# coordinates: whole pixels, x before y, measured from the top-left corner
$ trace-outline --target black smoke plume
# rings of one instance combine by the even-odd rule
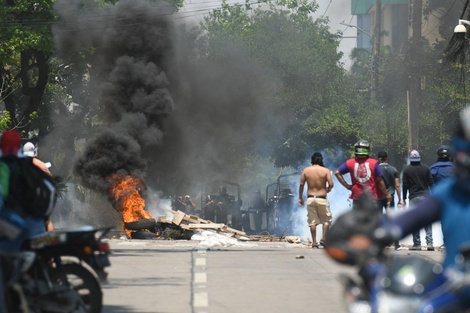
[[[148,1],[122,0],[113,5],[98,8],[90,1],[58,0],[55,8],[61,19],[54,28],[56,46],[63,57],[69,57],[87,49],[91,50],[89,91],[93,98],[93,109],[102,124],[102,130],[88,137],[84,148],[74,165],[74,170],[86,186],[99,190],[107,190],[107,177],[115,171],[144,178],[147,185],[170,194],[194,192],[202,181],[208,179],[240,180],[241,171],[232,166],[238,161],[236,157],[255,150],[261,154],[268,152],[267,143],[281,133],[287,120],[286,116],[280,113],[276,105],[276,93],[281,87],[272,71],[249,57],[243,48],[229,42],[223,47],[219,58],[210,60],[199,60],[189,39],[183,36],[175,22],[180,20],[174,15],[172,6]]]
[[[171,51],[171,22],[162,18],[169,13],[168,6],[151,7],[149,3],[126,0],[102,9],[95,8],[90,2],[80,9],[80,2],[58,1],[55,8],[62,18],[56,26],[55,37],[58,49],[65,56],[74,54],[85,48],[96,49],[91,65],[92,81],[95,85],[96,103],[101,118],[105,124],[103,130],[87,141],[85,150],[75,163],[75,171],[87,187],[100,190],[107,190],[108,178],[112,173],[120,172],[141,177],[146,165],[141,152],[142,146],[154,146],[160,144],[163,136],[159,122],[160,117],[170,114],[173,109],[173,101],[168,88],[168,80],[165,73],[158,65]]]

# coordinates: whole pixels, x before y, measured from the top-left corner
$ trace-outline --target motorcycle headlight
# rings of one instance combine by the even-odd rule
[[[348,313],[372,313],[370,304],[366,301],[352,301],[346,303]]]
[[[412,313],[417,312],[420,304],[420,299],[416,296],[408,296],[398,295],[386,292],[381,292],[377,295],[378,309],[378,313]]]

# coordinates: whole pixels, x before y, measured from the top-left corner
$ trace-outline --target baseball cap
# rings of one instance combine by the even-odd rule
[[[410,153],[410,154],[409,158],[410,162],[417,162],[421,161],[421,158],[419,152],[416,150],[412,150]]]
[[[377,156],[379,157],[377,158],[385,159],[389,156],[388,155],[386,151],[379,151]]]

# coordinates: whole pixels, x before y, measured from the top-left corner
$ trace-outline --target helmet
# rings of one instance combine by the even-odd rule
[[[373,257],[380,255],[383,250],[382,244],[379,241],[375,240],[374,233],[378,227],[381,216],[376,209],[376,203],[368,192],[364,192],[359,197],[356,208],[348,211],[338,217],[328,230],[325,239],[325,246],[327,254],[334,260],[342,264],[357,265],[362,265]]]
[[[355,150],[355,155],[358,155],[369,156],[370,152],[370,145],[368,141],[364,140],[358,140],[360,141],[356,142],[354,146]]]
[[[438,158],[441,159],[446,159],[450,157],[450,147],[446,145],[442,145],[437,151]]]
[[[27,142],[23,147],[23,154],[30,157],[35,157],[36,155],[36,148],[34,144],[30,142]]]
[[[0,139],[0,146],[3,155],[16,155],[18,152],[20,145],[21,138],[19,133],[17,131],[13,130],[8,130],[4,131]]]

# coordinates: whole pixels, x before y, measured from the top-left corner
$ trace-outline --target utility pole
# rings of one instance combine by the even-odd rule
[[[371,103],[377,103],[377,95],[379,72],[379,68],[380,46],[380,38],[382,18],[382,0],[376,0],[375,5],[375,24],[373,32],[373,41],[371,53],[371,57],[370,90],[370,99]]]
[[[421,100],[421,80],[419,62],[421,50],[422,24],[422,18],[423,0],[410,0],[410,11],[411,41],[409,67],[409,94],[408,109],[409,115],[408,119],[409,123],[409,151],[412,149],[419,149],[419,116]]]

